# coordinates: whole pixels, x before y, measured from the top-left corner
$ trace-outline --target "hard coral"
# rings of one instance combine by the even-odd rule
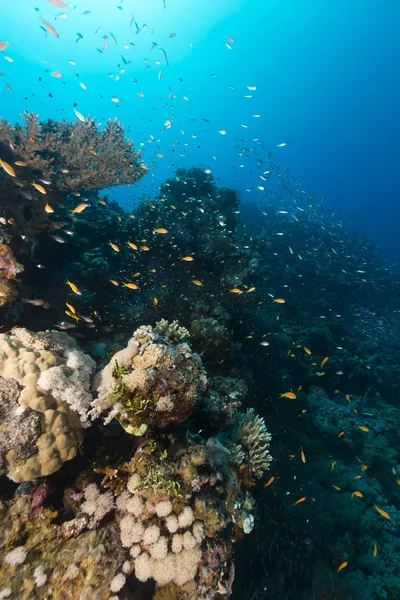
[[[17,293],[15,287],[14,280],[17,274],[23,271],[23,266],[17,262],[11,249],[8,245],[0,243],[0,308],[3,307],[12,302],[17,298]]]
[[[195,403],[206,387],[206,376],[199,356],[193,353],[187,343],[177,343],[187,331],[173,324],[162,322],[153,329],[149,327],[142,327],[137,330],[125,349],[115,355],[111,361],[98,376],[95,382],[99,397],[94,401],[92,413],[97,416],[107,409],[112,409],[108,418],[116,416],[128,433],[143,435],[148,428],[155,429],[162,428],[168,425],[181,422],[190,416]],[[162,331],[168,338],[157,332]]]
[[[94,120],[89,118],[83,123],[79,121],[71,123],[65,120],[58,122],[49,119],[39,124],[36,113],[24,113],[25,127],[17,124],[13,127],[4,120],[0,120],[0,149],[3,144],[9,153],[12,146],[14,157],[21,160],[32,169],[39,171],[43,177],[50,179],[59,191],[69,192],[80,189],[99,189],[111,186],[129,184],[137,181],[147,172],[139,165],[140,153],[135,152],[133,142],[125,139],[123,126],[116,120],[106,122],[104,129],[100,131]]]
[[[82,439],[81,428],[87,424],[85,409],[88,395],[87,386],[88,372],[83,372],[83,378],[79,379],[82,369],[71,372],[71,357],[76,364],[76,357],[81,355],[87,359],[87,369],[94,365],[93,361],[74,347],[75,341],[64,333],[53,332],[34,334],[24,329],[16,328],[10,335],[4,334],[0,335],[0,375],[5,381],[2,386],[2,415],[6,436],[10,441],[3,451],[3,469],[11,479],[18,482],[29,481],[38,477],[51,474],[60,468],[63,463],[75,457]],[[48,389],[54,389],[54,394],[45,391],[39,383],[41,379],[49,384]],[[45,375],[51,373],[51,380]]]
[[[268,432],[265,425],[264,419],[255,415],[253,409],[248,409],[245,414],[240,413],[237,417],[234,433],[234,444],[232,450],[232,458],[237,465],[245,465],[249,468],[251,473],[258,479],[262,477],[264,471],[268,469],[272,459],[269,450],[271,436]]]

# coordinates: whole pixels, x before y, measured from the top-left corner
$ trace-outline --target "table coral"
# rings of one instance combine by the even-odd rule
[[[0,123],[0,146],[5,145],[9,154],[11,146],[15,158],[21,160],[31,169],[39,171],[43,177],[52,181],[59,191],[68,192],[80,189],[99,189],[110,186],[130,184],[139,180],[147,171],[139,165],[140,153],[135,152],[133,142],[125,138],[123,126],[116,120],[108,121],[100,131],[94,120],[89,118],[83,123],[78,121],[72,123],[65,120],[58,122],[49,119],[39,123],[36,113],[24,113],[25,126],[17,124],[13,127],[3,119]]]

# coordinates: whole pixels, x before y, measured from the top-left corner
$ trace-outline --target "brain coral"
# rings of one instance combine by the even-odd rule
[[[17,328],[10,334],[0,334],[0,376],[3,380],[0,414],[3,426],[3,436],[0,450],[2,469],[13,480],[17,482],[27,481],[53,473],[61,467],[63,463],[75,457],[82,439],[82,424],[84,413],[84,408],[68,404],[60,395],[54,394],[39,385],[42,375],[56,370],[50,379],[56,388],[57,374],[60,376],[65,392],[69,391],[72,398],[88,402],[84,387],[89,384],[87,374],[94,366],[94,362],[76,349],[74,340],[64,333],[52,332],[32,334],[27,329]],[[81,362],[87,365],[86,378],[70,383],[71,370],[68,365],[71,361],[71,354],[76,364],[78,354]],[[84,372],[80,369],[75,371],[75,375]]]

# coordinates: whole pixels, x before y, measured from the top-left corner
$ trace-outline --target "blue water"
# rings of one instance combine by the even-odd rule
[[[152,195],[178,165],[190,166],[199,162],[210,168],[222,184],[237,188],[244,200],[263,199],[254,156],[240,157],[238,149],[247,146],[263,155],[269,150],[274,153],[276,164],[289,167],[294,178],[309,191],[326,198],[326,204],[355,219],[356,228],[372,237],[395,263],[400,260],[397,227],[399,191],[397,186],[400,90],[400,47],[398,43],[400,4],[395,0],[385,0],[384,4],[371,0],[332,1],[316,0],[279,2],[268,0],[179,0],[159,0],[84,0],[69,3],[69,8],[56,8],[46,1],[22,0],[2,7],[0,39],[10,41],[3,54],[12,57],[12,63],[0,57],[1,116],[14,123],[24,110],[35,111],[41,118],[74,119],[73,104],[84,115],[94,117],[100,122],[115,116],[123,122],[150,167],[149,174],[136,187],[115,189],[112,194],[126,209],[144,194]],[[57,28],[59,39],[42,31],[40,17]],[[60,70],[62,77],[56,80],[49,73]],[[130,22],[132,10],[140,31]],[[170,130],[163,127],[167,118],[173,122]],[[226,35],[235,40],[228,49]],[[217,132],[221,128],[228,131],[224,137]],[[166,51],[168,66],[159,47]],[[110,96],[122,99],[114,104]],[[255,139],[263,141],[265,151]],[[105,42],[109,46],[99,53]],[[251,92],[246,86],[258,88]]]

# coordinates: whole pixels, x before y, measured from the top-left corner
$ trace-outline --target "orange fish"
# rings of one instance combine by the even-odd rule
[[[376,557],[378,552],[377,544],[375,543],[374,542],[373,552],[373,556]]]
[[[247,291],[246,289],[246,293],[250,293],[254,291],[255,291],[256,288],[254,287],[250,287]]]
[[[54,213],[54,209],[47,203],[46,202],[45,208],[45,212],[50,213]]]
[[[119,286],[119,284],[116,280],[110,279],[109,281],[115,286]]]
[[[74,214],[83,212],[89,205],[87,204],[78,204],[71,212],[71,214]]]
[[[28,165],[25,162],[21,161],[17,161],[16,160],[15,165],[20,166],[26,167]]]
[[[234,288],[229,291],[232,293],[239,294],[239,295],[243,293],[242,290],[241,290],[238,288]]]
[[[164,228],[157,228],[159,229],[155,229],[153,233],[162,234],[167,234],[168,232],[168,230]]]
[[[71,289],[75,294],[80,295],[81,295],[81,293],[78,288],[75,284],[67,280],[66,283],[66,284],[70,286]]]
[[[59,38],[59,34],[58,33],[52,25],[43,19],[41,19],[42,22],[47,31],[52,35],[57,38]]]
[[[133,290],[139,289],[139,286],[137,284],[133,283],[122,283],[123,287],[126,287]]]
[[[153,305],[156,306],[157,306],[159,301],[158,300],[155,296],[153,299]]]
[[[75,314],[76,313],[76,309],[72,306],[74,305],[72,305],[67,302],[66,301],[66,305],[71,312]]]
[[[297,397],[295,393],[291,392],[286,392],[282,394],[280,394],[280,396],[281,398],[296,399]]]
[[[135,244],[129,241],[127,243],[132,249],[137,250],[138,250],[138,246]]]
[[[32,184],[35,189],[41,193],[45,195],[47,193],[45,188],[41,185],[34,182]]]
[[[359,426],[358,428],[363,431],[366,432],[370,431],[369,430],[369,428],[365,426]]]
[[[276,298],[278,299],[274,299],[273,302],[281,304],[284,304],[286,301],[282,298]]]
[[[338,435],[337,437],[340,438],[344,435],[344,431],[341,431]]]
[[[333,484],[332,485],[332,486],[335,490],[340,491],[341,491],[341,488],[340,487]]]
[[[115,243],[109,242],[109,244],[114,251],[119,252],[120,252],[120,249],[119,248]]]
[[[183,257],[181,260],[183,261],[190,262],[194,260],[192,256],[185,256],[187,257]]]
[[[203,285],[201,281],[199,280],[194,280],[191,282],[198,286],[202,286]]]
[[[385,511],[374,504],[373,506],[381,515],[387,519],[391,519],[390,515]]]
[[[335,461],[333,461],[331,465],[331,469],[332,471],[334,470],[337,463],[336,459]]]
[[[358,491],[354,491],[351,496],[353,498],[354,496],[362,498],[360,497],[363,497],[363,494],[362,493]]]
[[[265,485],[264,487],[267,487],[271,485],[275,479],[275,478],[276,477],[272,476]]]
[[[306,497],[302,497],[296,501],[293,505],[294,507],[301,503],[303,503],[306,499]]]
[[[330,357],[326,357],[322,360],[321,364],[320,368],[321,368],[328,362],[329,358]]]
[[[311,351],[308,347],[304,347],[305,352],[309,355],[311,355]]]
[[[306,457],[304,452],[302,448],[301,449],[301,459],[303,463],[306,463]]]
[[[345,561],[338,567],[337,572],[339,572],[345,568],[347,567],[348,563],[349,562]]]
[[[350,401],[351,403],[351,399],[349,395],[347,393],[346,396],[345,396],[349,403]]]
[[[148,246],[144,245],[142,247],[141,245],[139,249],[143,251],[148,251],[151,249]]]
[[[6,49],[9,43],[10,42],[4,41],[0,41],[0,51],[2,51]]]
[[[0,165],[4,170],[6,173],[13,177],[16,177],[16,175],[15,171],[9,164],[4,161],[3,162],[0,158]]]
[[[363,464],[360,466],[361,471],[364,472],[368,469],[367,465]]]
[[[60,78],[62,77],[62,73],[59,71],[55,71],[51,73],[51,77],[52,76],[56,78]]]

